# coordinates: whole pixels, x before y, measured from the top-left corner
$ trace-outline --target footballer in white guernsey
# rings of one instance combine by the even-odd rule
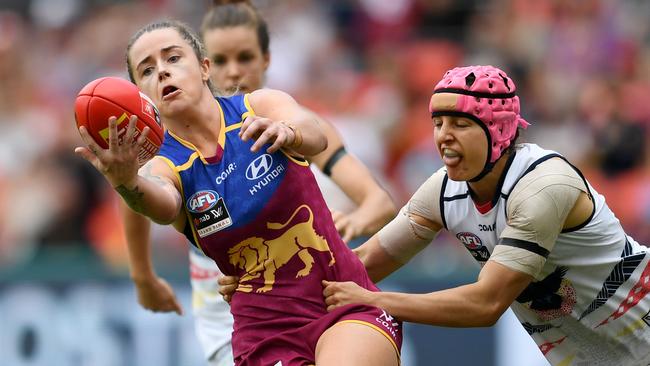
[[[500,69],[490,66],[473,66],[450,69],[436,86],[430,104],[434,126],[434,138],[445,166],[430,177],[418,190],[393,221],[356,251],[375,282],[380,280],[400,267],[432,241],[439,230],[446,230],[455,236],[482,267],[476,283],[426,294],[374,293],[362,289],[350,282],[325,284],[324,293],[329,309],[351,303],[363,303],[380,307],[401,320],[441,326],[463,327],[492,326],[509,306],[551,365],[574,366],[649,365],[650,358],[650,250],[626,234],[618,219],[580,171],[557,152],[546,150],[534,144],[516,144],[518,130],[529,125],[519,114],[520,108],[514,82]]]

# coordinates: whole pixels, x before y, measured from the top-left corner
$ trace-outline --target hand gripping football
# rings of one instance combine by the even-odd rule
[[[75,116],[77,127],[85,126],[88,132],[95,142],[104,149],[108,149],[108,139],[109,135],[108,118],[114,115],[117,119],[117,127],[120,140],[126,131],[130,116],[135,114],[138,118],[135,139],[140,135],[147,125],[150,129],[147,139],[139,152],[138,159],[141,166],[158,152],[163,140],[164,132],[157,109],[153,102],[132,83],[124,79],[115,77],[103,77],[89,83],[80,90],[75,102]]]

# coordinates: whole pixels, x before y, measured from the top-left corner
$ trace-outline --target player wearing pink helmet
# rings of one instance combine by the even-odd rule
[[[356,251],[374,281],[379,281],[406,263],[444,229],[455,235],[482,267],[476,282],[454,288],[425,294],[377,293],[365,290],[350,282],[338,283],[324,281],[324,294],[330,310],[346,304],[366,304],[385,309],[401,320],[440,326],[461,327],[492,326],[509,306],[552,365],[649,365],[650,358],[650,250],[627,235],[601,195],[589,184],[580,171],[559,154],[532,144],[515,144],[517,129],[529,126],[521,117],[515,84],[503,71],[491,66],[473,66],[450,69],[436,86],[430,104],[434,125],[434,139],[445,166],[430,177],[418,190],[395,219]]]

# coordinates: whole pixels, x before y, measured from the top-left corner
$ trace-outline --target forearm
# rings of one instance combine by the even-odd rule
[[[128,252],[129,256],[129,266],[132,280],[137,283],[146,281],[156,276],[151,257],[150,235],[151,221],[147,218],[131,210],[124,202],[120,204],[122,220],[124,226]]]
[[[491,301],[488,294],[482,294],[476,291],[476,283],[445,290],[424,294],[411,294],[388,292],[374,292],[368,294],[368,303],[385,310],[393,316],[405,321],[437,326],[458,327],[484,327],[494,325],[505,309],[497,303]]]
[[[154,176],[151,180],[138,175],[133,182],[125,184],[121,184],[115,187],[116,192],[121,196],[125,204],[132,210],[139,214],[149,218],[156,223],[165,224],[169,224],[175,220],[180,210],[181,205],[180,198],[180,194],[167,184],[152,181],[158,178]]]
[[[390,196],[378,186],[376,189],[372,189],[364,198],[358,207],[353,211],[349,215],[360,222],[363,229],[362,235],[367,236],[373,235],[389,222],[396,214],[397,210]]]
[[[380,246],[378,237],[376,234],[365,243],[352,251],[359,257],[364,266],[371,280],[375,283],[377,283],[400,268],[404,263],[399,262],[393,258]]]

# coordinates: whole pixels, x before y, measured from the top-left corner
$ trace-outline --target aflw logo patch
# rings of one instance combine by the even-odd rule
[[[198,234],[201,238],[212,234],[232,225],[232,221],[224,201],[223,197],[219,197],[217,192],[210,190],[202,190],[193,194],[187,202],[187,208],[192,218],[192,222]]]

